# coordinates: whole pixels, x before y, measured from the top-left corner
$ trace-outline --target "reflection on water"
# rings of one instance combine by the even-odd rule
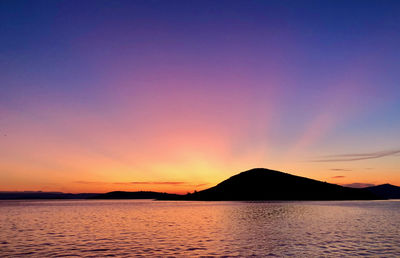
[[[172,202],[139,200],[108,201],[94,200],[62,201],[0,201],[0,257],[30,256],[35,257],[52,256],[112,256],[125,257],[139,255],[158,256],[197,256],[201,255],[252,256],[270,255],[283,256],[352,256],[356,255],[387,256],[400,256],[400,201],[328,202]]]

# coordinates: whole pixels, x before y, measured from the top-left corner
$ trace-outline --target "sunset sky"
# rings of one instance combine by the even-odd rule
[[[184,193],[207,188],[239,172],[256,167],[264,167],[337,184],[400,184],[400,1],[283,1],[168,1],[73,1],[34,1],[4,0],[0,5],[0,191],[22,191],[105,192],[115,190],[149,190]]]

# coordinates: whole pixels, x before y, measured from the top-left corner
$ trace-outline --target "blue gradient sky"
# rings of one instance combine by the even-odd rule
[[[210,186],[233,174],[252,167],[266,167],[339,184],[359,183],[378,184],[387,182],[400,185],[400,50],[400,1],[0,1],[0,190],[54,190],[71,192],[121,190],[159,190],[181,193]],[[360,160],[347,160],[353,157],[367,157]]]

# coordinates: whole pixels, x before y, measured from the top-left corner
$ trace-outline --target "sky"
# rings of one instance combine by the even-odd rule
[[[387,0],[367,1],[338,0],[312,1],[231,1],[184,0],[102,1],[41,1],[2,0],[0,4],[0,191],[25,191],[102,192],[117,190],[135,191],[146,190],[182,193],[208,188],[239,172],[256,167],[264,167],[341,185],[361,186],[388,183],[400,185],[400,2]]]

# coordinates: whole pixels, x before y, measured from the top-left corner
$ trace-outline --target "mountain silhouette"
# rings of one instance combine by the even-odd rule
[[[191,200],[362,200],[383,199],[364,189],[358,189],[350,188],[328,183],[293,175],[287,173],[261,168],[256,168],[241,173],[231,177],[215,186],[205,190],[186,195],[184,199]]]
[[[364,188],[365,189],[378,196],[385,199],[400,199],[400,187],[389,184],[383,184],[381,185]]]

